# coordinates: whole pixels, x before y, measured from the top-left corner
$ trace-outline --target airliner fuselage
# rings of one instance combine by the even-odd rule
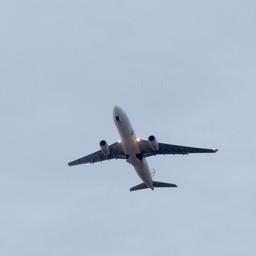
[[[120,143],[121,143],[125,154],[127,157],[127,162],[128,162],[132,165],[133,165],[137,173],[142,180],[149,188],[154,189],[153,184],[153,182],[150,170],[146,159],[142,157],[140,157],[141,152],[140,148],[138,144],[139,140],[136,136],[135,132],[127,115],[120,107],[114,107],[113,114],[114,121],[120,135],[121,139]]]

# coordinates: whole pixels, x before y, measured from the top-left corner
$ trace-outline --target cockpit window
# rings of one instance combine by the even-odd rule
[[[119,116],[116,116],[116,121],[119,122],[120,120]]]

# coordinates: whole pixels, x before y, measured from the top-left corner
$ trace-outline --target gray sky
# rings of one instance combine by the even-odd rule
[[[0,110],[1,118],[0,147],[1,161],[0,184],[0,254],[9,256],[82,255],[98,256],[133,255],[162,255],[253,256],[256,252],[255,238],[256,234],[256,168],[255,138],[256,52],[256,3],[248,0],[184,1],[117,1],[3,0],[0,4]],[[105,138],[110,144],[118,138],[112,119],[112,107],[119,104],[129,115],[138,135],[145,138],[154,133],[159,141],[194,146],[219,148],[220,152],[215,155],[199,155],[159,157],[148,159],[151,167],[157,169],[156,180],[176,183],[180,188],[171,190],[164,189],[153,192],[146,190],[131,194],[128,189],[140,182],[131,166],[122,161],[111,161],[103,164],[87,165],[71,168],[65,163],[97,150],[99,141]]]

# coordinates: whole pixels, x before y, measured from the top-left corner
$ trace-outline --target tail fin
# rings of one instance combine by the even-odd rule
[[[161,182],[153,181],[153,187],[177,187],[177,185],[176,184],[166,183]],[[131,188],[130,187],[130,191],[134,191],[138,190],[147,189],[148,187],[145,183],[141,183],[141,184],[135,186]]]

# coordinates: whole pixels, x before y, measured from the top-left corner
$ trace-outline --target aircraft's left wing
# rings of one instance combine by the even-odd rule
[[[159,149],[158,151],[154,151],[150,146],[148,141],[146,140],[141,140],[139,143],[140,148],[144,157],[147,157],[155,155],[175,154],[181,154],[183,155],[193,153],[215,153],[219,150],[216,149],[212,149],[202,148],[191,147],[176,145],[171,144],[159,143]]]
[[[126,157],[124,154],[123,149],[120,143],[117,142],[109,146],[110,154],[105,156],[101,150],[86,156],[78,159],[67,164],[70,166],[78,165],[82,164],[91,163],[101,162],[102,161],[114,159],[125,159]]]

